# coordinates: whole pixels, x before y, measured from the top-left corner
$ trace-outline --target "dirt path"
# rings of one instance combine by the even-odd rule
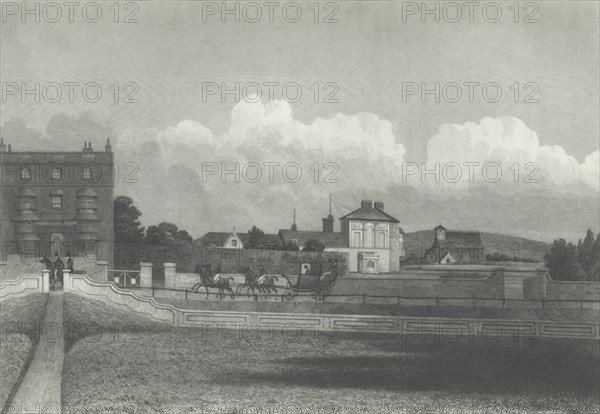
[[[63,312],[63,291],[49,292],[44,324],[40,329],[40,338],[33,359],[25,377],[13,400],[11,413],[61,413],[61,379],[64,357]]]

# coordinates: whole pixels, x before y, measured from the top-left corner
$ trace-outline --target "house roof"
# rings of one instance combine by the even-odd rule
[[[231,232],[209,232],[204,235],[198,239],[194,241],[203,244],[213,244],[218,246],[222,246],[232,234]]]
[[[385,221],[395,223],[399,223],[399,220],[376,208],[367,206],[362,206],[362,207],[340,218],[340,220],[345,219],[369,220],[378,221]]]
[[[298,245],[303,246],[309,240],[313,239],[318,241],[322,244],[330,247],[335,246],[340,247],[345,246],[346,242],[344,235],[341,233],[334,232],[308,231],[297,231],[285,229],[281,229],[278,236],[282,239],[284,247],[288,244],[290,240],[294,239],[298,240]]]
[[[193,242],[204,244],[213,244],[219,246],[223,246],[232,233],[230,232],[209,232],[204,235],[198,239]],[[280,245],[278,235],[272,234],[265,234],[263,240],[263,244],[267,246],[276,246]],[[236,234],[242,242],[243,246],[248,246],[249,242],[249,233],[236,233]]]
[[[483,247],[481,237],[479,232],[455,231],[446,231],[446,240],[439,242],[435,238],[433,246],[434,247],[446,249],[459,248],[464,248]]]

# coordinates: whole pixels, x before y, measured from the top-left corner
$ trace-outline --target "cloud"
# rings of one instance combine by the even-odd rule
[[[438,162],[442,168],[452,162],[462,166],[470,162],[476,162],[481,165],[474,167],[474,184],[467,179],[468,175],[455,184],[442,180],[442,187],[465,188],[472,184],[477,185],[495,183],[504,190],[508,188],[515,191],[538,189],[557,191],[587,189],[599,190],[598,176],[599,164],[598,151],[587,156],[584,162],[580,163],[559,145],[541,145],[536,132],[527,127],[521,120],[513,117],[503,117],[493,118],[485,117],[479,124],[468,122],[462,125],[454,124],[444,124],[439,128],[439,132],[427,142],[427,162],[431,169]],[[496,162],[500,169],[490,166],[487,175],[482,166]],[[453,181],[455,176],[454,171],[448,167],[447,172]],[[498,169],[503,173],[499,181],[495,182]],[[464,174],[468,172],[468,167],[463,167]]]
[[[535,235],[547,240],[559,235],[577,237],[589,227],[597,229],[598,189],[600,151],[589,154],[581,164],[560,146],[541,145],[536,133],[518,119],[510,117],[484,118],[479,123],[443,124],[427,144],[427,164],[499,163],[503,174],[499,182],[491,183],[483,179],[481,170],[475,170],[475,183],[469,183],[467,169],[463,168],[464,178],[458,182],[425,180],[417,173],[403,184],[403,164],[409,159],[401,138],[394,136],[390,122],[370,113],[342,114],[308,123],[295,120],[289,103],[276,101],[268,104],[242,102],[234,106],[228,131],[218,136],[199,122],[187,119],[167,128],[129,129],[113,135],[110,123],[90,113],[83,113],[78,116],[54,115],[43,136],[20,120],[5,121],[2,129],[4,136],[23,137],[17,143],[13,140],[13,150],[77,150],[84,140],[93,141],[96,147],[103,144],[105,135],[114,136],[113,148],[121,179],[130,171],[125,164],[132,161],[138,168],[134,176],[137,182],[118,181],[114,194],[131,196],[143,213],[142,220],[145,226],[169,220],[199,238],[205,231],[225,231],[235,226],[241,231],[255,224],[270,233],[290,226],[295,208],[299,229],[316,230],[327,213],[329,193],[336,202],[333,213],[337,219],[357,207],[361,199],[377,199],[385,202],[386,210],[400,219],[406,230],[426,229],[442,221],[453,227]],[[514,164],[519,163],[519,184],[515,182]],[[537,183],[522,182],[533,172]],[[256,177],[257,165],[261,175],[256,182],[246,179]],[[567,222],[563,217],[570,211],[574,212]],[[219,169],[208,175],[207,166]],[[534,162],[535,171],[525,167]],[[302,173],[296,181],[297,166]],[[264,163],[272,163],[272,170]]]
[[[230,129],[223,136],[214,137],[211,131],[195,121],[184,121],[163,130],[149,129],[145,131],[126,130],[121,134],[115,146],[117,160],[135,161],[139,166],[140,183],[133,185],[121,185],[122,191],[152,208],[151,197],[146,190],[150,187],[159,190],[161,199],[169,206],[166,221],[187,217],[194,232],[229,228],[242,218],[289,228],[292,209],[297,208],[299,219],[312,223],[327,211],[328,194],[349,191],[353,193],[380,181],[384,185],[391,182],[398,176],[405,152],[403,145],[396,143],[391,124],[372,114],[338,115],[330,119],[317,119],[310,125],[294,120],[289,103],[281,101],[268,104],[241,102],[232,109]],[[278,215],[280,221],[272,223],[274,212]],[[175,178],[166,185],[157,184],[167,182],[166,176]],[[207,174],[215,165],[218,170],[215,174]],[[260,170],[260,179],[254,182]]]

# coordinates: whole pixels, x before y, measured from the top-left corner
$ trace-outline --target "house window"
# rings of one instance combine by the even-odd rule
[[[62,208],[62,196],[52,196],[52,208],[54,209],[58,209]]]
[[[364,234],[365,232],[363,247],[367,247],[371,248],[374,247],[374,226],[370,223],[365,225]]]
[[[352,247],[358,248],[362,247],[362,236],[360,231],[354,231],[353,234],[353,242]]]
[[[290,243],[294,246],[298,246],[298,239],[290,239]]]
[[[23,168],[22,170],[21,179],[24,180],[30,180],[31,178],[31,171],[27,168]]]
[[[56,168],[52,170],[52,179],[55,180],[60,180],[62,177],[62,172],[60,168]]]
[[[237,240],[231,240],[231,246],[233,247],[237,247]]]
[[[386,248],[386,233],[384,232],[377,232],[376,241],[376,246],[374,247],[381,248]]]
[[[92,173],[91,168],[87,167],[86,166],[83,170],[83,179],[86,180],[90,180],[92,177]]]

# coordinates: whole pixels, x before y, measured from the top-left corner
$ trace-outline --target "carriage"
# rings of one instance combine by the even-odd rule
[[[308,295],[317,300],[323,300],[326,296],[330,294],[331,290],[335,284],[339,273],[337,262],[328,263],[314,262],[302,262],[300,265],[298,278],[294,281],[288,278],[288,286],[283,294],[283,298],[287,300],[292,300],[295,296],[304,295]]]

